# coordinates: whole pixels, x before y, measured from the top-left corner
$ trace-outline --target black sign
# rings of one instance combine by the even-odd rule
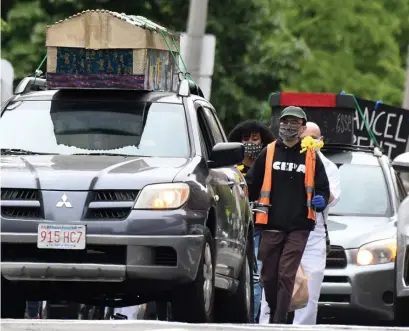
[[[394,159],[396,156],[405,152],[409,135],[409,110],[390,106],[380,103],[375,110],[376,102],[357,98],[357,100],[366,119],[368,125],[379,144],[382,148],[384,153],[388,155],[389,158]],[[354,144],[361,146],[373,146],[374,144],[371,140],[366,128],[364,121],[357,109],[356,111],[354,121]]]
[[[354,138],[354,121],[355,113],[354,109],[348,108],[320,108],[316,107],[312,108],[303,107],[309,121],[317,123],[320,127],[325,143],[349,144],[348,145],[353,144]],[[284,107],[274,107],[272,110],[271,127],[275,135],[278,136],[279,122],[280,113]]]
[[[325,143],[331,143],[352,145],[354,141],[354,127],[355,105],[353,97],[349,95],[318,93],[275,93],[271,94],[269,102],[272,110],[271,127],[274,132],[277,136],[279,127],[279,119],[281,112],[285,107],[290,105],[299,106],[305,111],[308,121],[314,122],[320,127]]]

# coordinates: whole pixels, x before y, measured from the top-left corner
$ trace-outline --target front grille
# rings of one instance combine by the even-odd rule
[[[344,276],[324,276],[323,282],[326,283],[349,283],[349,281],[348,277]]]
[[[97,191],[95,195],[94,201],[133,201],[137,198],[138,191]]]
[[[343,303],[349,303],[351,300],[351,296],[346,294],[321,294],[319,298],[319,302],[326,303],[324,302]]]
[[[87,218],[92,219],[122,219],[126,218],[130,211],[130,208],[98,208],[96,209],[89,209],[87,214]]]
[[[31,244],[21,243],[17,244],[9,243],[1,243],[1,262],[25,262],[48,263],[73,263],[82,264],[89,263],[122,265],[126,264],[126,246],[87,245],[86,250],[70,250],[48,249],[39,249],[36,244]]]
[[[156,247],[155,250],[155,265],[166,266],[176,266],[177,264],[177,254],[176,252],[173,248],[169,247]]]
[[[337,269],[346,268],[347,264],[347,259],[344,248],[340,246],[333,246],[331,245],[330,251],[326,259],[326,268],[329,269]]]
[[[137,197],[139,191],[135,190],[103,190],[91,192],[91,203],[86,213],[85,218],[93,220],[120,220],[124,219],[128,216],[131,211],[133,204]],[[98,205],[93,205],[93,203],[98,203]]]
[[[25,207],[21,206],[17,207],[1,206],[1,212],[2,216],[6,217],[15,218],[40,218],[41,216],[41,211],[39,207]]]
[[[31,201],[35,200],[39,200],[39,192],[38,190],[28,189],[18,189],[2,188],[1,191],[1,200],[27,200]]]
[[[37,219],[42,217],[42,212],[40,202],[40,194],[39,190],[31,189],[24,189],[2,188],[1,193],[1,213],[2,217],[9,218]]]

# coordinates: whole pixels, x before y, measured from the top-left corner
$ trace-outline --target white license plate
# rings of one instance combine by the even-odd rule
[[[43,249],[81,250],[85,249],[86,243],[86,225],[69,225],[47,224],[38,224],[37,247]]]

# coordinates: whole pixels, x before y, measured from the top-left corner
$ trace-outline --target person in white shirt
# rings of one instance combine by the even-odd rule
[[[309,300],[307,306],[294,312],[294,317],[293,324],[304,325],[316,325],[318,306],[318,302],[325,269],[326,262],[328,235],[325,222],[328,218],[329,208],[336,205],[339,200],[341,194],[339,169],[333,162],[328,159],[319,151],[317,151],[324,165],[330,185],[330,198],[328,206],[322,213],[317,213],[316,220],[316,225],[314,231],[311,231],[302,258],[301,263],[308,278],[308,282]],[[307,129],[303,132],[303,137],[308,136],[318,140],[322,140],[320,129],[316,123],[310,122],[306,123]],[[269,324],[269,307],[265,299],[265,295],[263,291],[260,316],[259,324]]]

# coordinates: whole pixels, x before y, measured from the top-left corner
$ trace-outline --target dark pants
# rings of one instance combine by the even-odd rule
[[[310,231],[305,231],[281,232],[263,231],[259,252],[259,258],[262,262],[261,278],[265,292],[266,300],[270,308],[270,323],[279,324],[286,324],[288,312],[290,307],[295,280],[296,273],[300,263],[308,238]]]

